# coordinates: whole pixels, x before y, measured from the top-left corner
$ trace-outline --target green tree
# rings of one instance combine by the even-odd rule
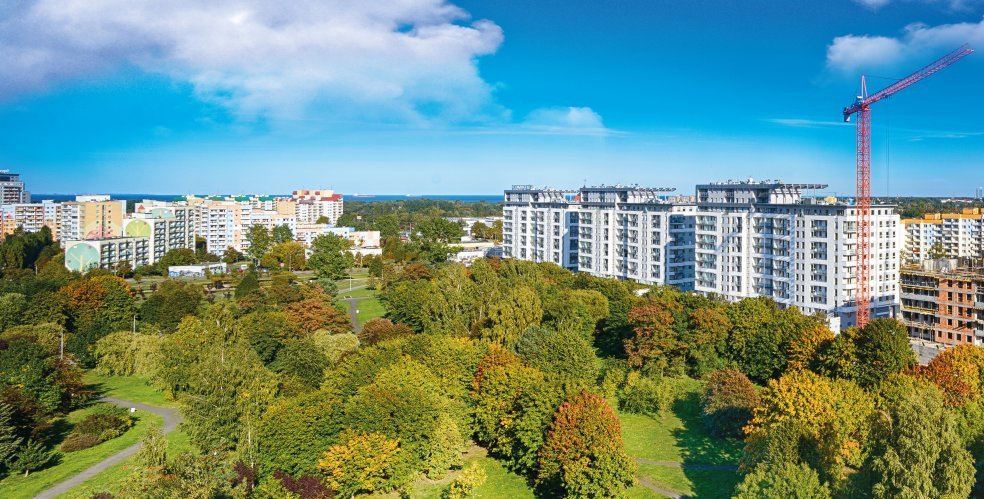
[[[458,222],[454,222],[440,217],[432,217],[415,226],[415,229],[423,241],[441,243],[458,243],[463,233],[462,225]]]
[[[0,401],[0,473],[4,470],[6,464],[11,457],[15,455],[22,439],[17,434],[17,429],[12,420],[13,416],[13,411],[10,406]]]
[[[443,499],[471,499],[475,497],[477,491],[486,481],[487,475],[484,469],[477,463],[472,463],[469,467],[465,468],[449,485],[443,496]]]
[[[186,248],[177,248],[170,250],[162,256],[156,265],[161,268],[160,269],[165,275],[169,266],[177,266],[192,265],[198,263],[198,258],[193,250]]]
[[[30,439],[20,449],[17,453],[11,467],[16,470],[24,473],[25,477],[29,475],[31,471],[36,471],[44,468],[56,458],[55,453],[47,449],[45,445],[41,441]]]
[[[188,315],[194,315],[203,299],[203,294],[201,288],[188,282],[171,280],[166,280],[159,285],[156,291],[145,300],[140,308],[140,316],[144,321],[160,326],[163,330],[168,332],[173,331],[184,317]]]
[[[337,409],[341,402],[335,397],[325,392],[311,391],[296,397],[276,400],[265,413],[257,429],[258,451],[258,467],[261,475],[269,475],[278,470],[294,476],[309,475],[317,472],[317,463],[323,452],[338,441],[338,435],[344,429],[341,414]]]
[[[576,386],[585,387],[592,385],[597,377],[599,369],[599,362],[589,338],[580,332],[570,331],[557,332],[543,327],[532,327],[524,330],[515,346],[515,351],[529,365],[542,371],[547,377],[571,383]]]
[[[949,256],[947,251],[943,246],[941,242],[937,242],[932,245],[928,251],[928,257],[933,260],[946,258]]]
[[[547,438],[539,454],[540,469],[536,479],[539,483],[554,487],[569,496],[586,497],[617,497],[633,484],[634,463],[624,452],[620,423],[614,411],[602,397],[583,390],[559,408],[549,429]]]
[[[352,243],[346,238],[330,234],[317,236],[311,243],[312,252],[308,262],[308,267],[315,271],[318,277],[335,280],[343,278],[346,274],[347,269],[353,265],[353,256],[347,251]]]
[[[27,309],[27,301],[25,295],[18,293],[4,293],[0,298],[0,331],[3,331],[11,327],[22,323],[24,311]]]
[[[304,269],[306,262],[305,250],[302,244],[292,241],[286,241],[288,242],[278,243],[271,248],[266,256],[274,261],[274,266],[281,267],[290,270]]]
[[[292,231],[288,225],[285,224],[274,227],[272,231],[272,242],[275,244],[281,244],[294,241],[294,235]]]
[[[890,374],[902,371],[916,364],[916,356],[910,345],[906,326],[895,319],[876,318],[870,321],[860,332],[856,339],[858,363],[858,383],[863,386],[873,386]]]
[[[280,374],[290,376],[298,380],[306,387],[310,389],[318,388],[324,378],[324,372],[328,365],[328,360],[310,338],[303,338],[286,342],[278,352],[274,361],[270,366],[271,370]]]
[[[136,456],[136,460],[141,466],[162,469],[167,463],[167,441],[159,426],[153,424],[147,431],[142,439],[142,444]]]
[[[832,496],[829,486],[821,482],[817,472],[805,464],[784,463],[773,469],[761,465],[747,475],[737,488],[735,495],[735,499],[828,499]]]
[[[249,228],[245,238],[249,245],[246,252],[254,262],[254,264],[258,263],[264,257],[271,247],[272,239],[269,231],[266,227],[259,225],[251,225]]]
[[[360,342],[359,337],[352,333],[344,333],[334,334],[326,330],[317,330],[312,334],[311,338],[315,346],[325,357],[329,365],[336,365],[342,357],[358,349]]]
[[[246,297],[255,292],[260,292],[260,286],[257,274],[255,268],[251,267],[237,285],[235,291],[235,297],[238,299]]]
[[[751,419],[753,409],[759,405],[760,397],[757,389],[741,371],[733,368],[728,368],[712,372],[708,379],[702,399],[702,411],[706,425],[712,434],[723,437],[743,437],[743,428]]]
[[[223,254],[222,261],[226,263],[231,265],[242,260],[244,255],[235,248],[230,246],[226,248]]]
[[[880,388],[882,417],[878,418],[873,433],[873,448],[863,470],[872,485],[871,494],[876,498],[915,497],[969,497],[974,481],[974,462],[970,452],[965,449],[959,439],[953,414],[946,410],[942,396],[936,388],[923,382],[917,382],[905,376],[894,376]]]
[[[489,311],[489,326],[482,333],[482,337],[494,342],[507,346],[512,346],[516,341],[521,333],[531,326],[537,325],[541,322],[543,314],[540,299],[532,288],[521,286],[509,290],[503,299],[497,303],[491,305]]]

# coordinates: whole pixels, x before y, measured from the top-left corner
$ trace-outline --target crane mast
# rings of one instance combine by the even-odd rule
[[[870,146],[871,114],[870,106],[877,101],[887,98],[913,84],[934,74],[975,51],[965,44],[952,52],[904,78],[869,96],[867,92],[865,77],[861,76],[861,91],[854,103],[843,109],[844,122],[850,121],[850,116],[857,113],[856,128],[856,197],[857,263],[857,274],[855,300],[856,325],[861,329],[870,322],[870,296],[871,292],[870,275],[871,224],[870,220],[871,204]]]

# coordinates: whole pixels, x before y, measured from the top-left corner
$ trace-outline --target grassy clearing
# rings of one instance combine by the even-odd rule
[[[100,387],[104,395],[144,404],[162,407],[177,407],[176,403],[165,398],[163,393],[152,386],[146,379],[138,377],[104,376],[90,372],[85,375],[86,382]],[[88,498],[99,492],[116,492],[122,487],[129,475],[128,466],[132,464],[135,458],[131,457],[91,478],[78,487],[60,496],[62,498]],[[183,452],[193,450],[187,434],[179,428],[166,436],[168,443],[168,455],[173,456]],[[159,425],[161,421],[159,417],[151,415]],[[143,438],[142,430],[136,439]]]
[[[138,419],[135,425],[123,435],[90,448],[75,452],[61,454],[61,460],[57,465],[32,473],[27,478],[20,474],[8,477],[0,482],[0,497],[7,499],[29,498],[81,472],[108,457],[138,442],[151,424],[162,425],[162,418],[153,414],[139,411],[134,416]],[[93,411],[91,407],[71,412],[66,419],[68,423],[77,422]]]
[[[723,439],[712,436],[706,431],[700,412],[699,395],[701,383],[691,380],[681,380],[678,385],[681,395],[670,410],[656,417],[625,413],[620,414],[626,451],[631,457],[659,461],[667,461],[685,464],[683,468],[678,468],[639,464],[639,475],[656,485],[687,495],[699,497],[730,497],[739,478],[738,474],[732,471],[687,469],[686,464],[722,465],[737,465],[742,453],[743,442],[736,439]]]
[[[343,289],[338,291],[337,296],[339,299],[352,298],[375,297],[379,294],[379,290],[370,290],[366,288],[358,288],[350,291]]]
[[[102,395],[119,399],[160,407],[177,407],[177,402],[167,399],[164,393],[150,384],[148,379],[136,376],[104,376],[89,370],[83,378],[86,383],[94,386]]]
[[[358,302],[357,307],[357,319],[360,325],[372,319],[382,317],[385,313],[385,309],[382,303],[377,298],[368,298]]]
[[[487,477],[486,481],[476,492],[475,498],[500,498],[505,497],[521,499],[534,497],[533,489],[527,484],[525,478],[507,470],[502,462],[488,456],[485,449],[474,445],[466,454],[465,461],[465,468],[473,463],[477,463],[485,470]],[[420,479],[414,486],[412,490],[412,497],[424,499],[438,499],[449,484],[460,472],[455,471],[441,480]]]

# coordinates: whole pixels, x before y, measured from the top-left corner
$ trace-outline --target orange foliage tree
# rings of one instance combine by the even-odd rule
[[[289,319],[303,331],[309,334],[321,329],[327,330],[335,334],[340,333],[351,332],[351,323],[348,316],[323,300],[315,298],[308,298],[288,305],[283,309]]]

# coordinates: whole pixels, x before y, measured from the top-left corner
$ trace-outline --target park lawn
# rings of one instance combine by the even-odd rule
[[[357,305],[357,319],[360,325],[364,324],[369,320],[382,317],[386,311],[381,301],[376,298],[369,298],[358,301]]]
[[[129,467],[134,461],[136,456],[131,457],[105,470],[101,473],[87,480],[77,487],[59,496],[58,499],[89,499],[95,494],[102,492],[117,493],[123,486],[132,471]],[[168,444],[168,456],[172,457],[184,452],[190,452],[194,451],[187,434],[179,428],[166,436]]]
[[[114,376],[102,375],[90,370],[83,377],[84,382],[94,386],[102,395],[110,397],[134,402],[159,407],[177,407],[177,402],[167,399],[163,392],[150,384],[147,378],[136,376]]]
[[[502,461],[489,457],[485,449],[474,445],[466,454],[464,467],[468,467],[473,463],[477,463],[485,470],[487,477],[485,483],[476,491],[475,498],[500,498],[507,497],[511,499],[534,498],[533,490],[527,483],[525,478],[506,469]],[[454,471],[441,480],[420,479],[414,485],[412,491],[412,497],[423,499],[438,499],[451,482],[461,471]]]
[[[626,413],[620,413],[626,452],[631,457],[651,460],[698,464],[721,465],[737,465],[742,454],[743,442],[736,439],[725,439],[714,437],[707,432],[700,412],[699,397],[700,383],[693,380],[679,380],[681,395],[670,410],[656,417]]]
[[[143,435],[152,424],[163,425],[163,418],[151,413],[139,411],[134,415],[137,419],[136,424],[123,435],[87,449],[69,453],[61,453],[61,461],[54,466],[32,473],[26,477],[21,474],[10,475],[0,482],[0,497],[7,499],[29,498],[79,473],[101,461],[140,441]],[[74,411],[67,416],[68,422],[77,422],[92,411],[91,407]]]
[[[350,291],[346,289],[342,289],[337,292],[337,297],[341,299],[348,298],[353,298],[374,297],[379,294],[379,290],[372,290],[365,288],[358,288]]]
[[[731,498],[740,479],[739,473],[733,471],[715,470],[699,470],[660,466],[645,464],[639,464],[637,474],[641,478],[659,487],[672,490],[688,497],[707,498]]]

